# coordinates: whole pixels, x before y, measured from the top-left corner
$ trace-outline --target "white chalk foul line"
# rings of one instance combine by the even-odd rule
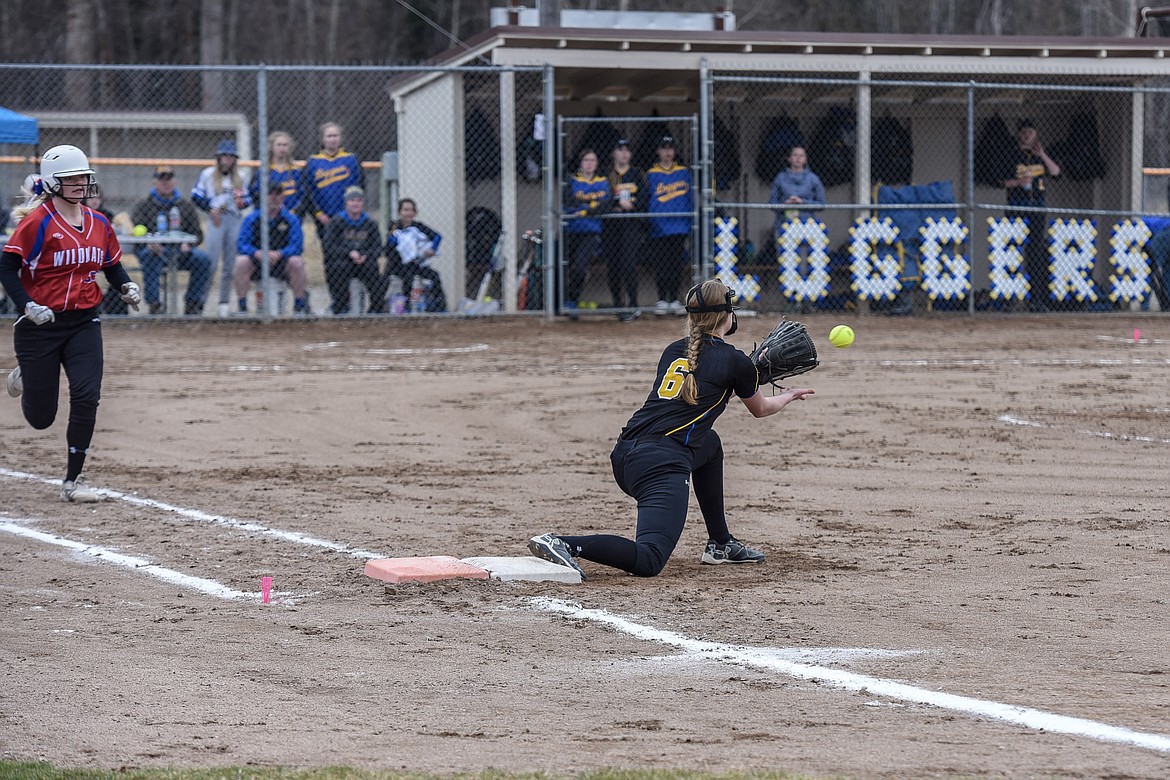
[[[1111,432],[1082,429],[1075,429],[1076,434],[1109,440],[1122,441],[1134,441],[1144,443],[1170,444],[1170,439],[1139,435],[1123,434],[1116,434]],[[1018,418],[1011,415],[1002,415],[997,418],[998,421],[1017,426],[1050,429],[1056,429],[1059,427],[1046,423]]]
[[[66,538],[29,528],[21,524],[33,521],[25,519],[0,520],[0,531],[69,549],[81,554],[112,564],[140,572],[174,585],[193,590],[215,597],[228,600],[252,599],[260,600],[262,594],[239,591],[212,580],[189,575],[157,565],[143,558],[119,553],[111,549]]]
[[[300,532],[284,530],[249,521],[244,521],[195,509],[173,505],[163,502],[122,493],[114,490],[89,486],[97,493],[108,499],[122,501],[130,504],[173,513],[193,521],[209,523],[239,530],[273,537],[281,540],[342,553],[356,558],[377,559],[391,557],[382,553],[351,547],[347,544],[316,538]],[[52,485],[59,485],[61,481],[27,473],[0,468],[0,476],[16,479],[39,482]]]
[[[1131,745],[1162,752],[1170,752],[1170,735],[1139,732],[1086,719],[1060,715],[1040,710],[933,691],[890,680],[784,659],[772,650],[701,641],[680,634],[643,625],[602,610],[588,609],[573,603],[545,597],[529,599],[534,608],[605,625],[635,638],[676,647],[705,658],[735,665],[769,670],[797,678],[851,691],[863,691],[892,699],[947,709],[967,715],[984,717],[1043,731],[1087,737],[1101,741]]]
[[[1026,359],[1010,358],[975,358],[967,359],[955,358],[953,359],[914,359],[841,361],[838,365],[875,365],[883,367],[906,368],[982,367],[1009,366],[1074,366],[1170,366],[1170,358],[1102,358],[1096,359],[1062,358]]]
[[[322,342],[324,343],[309,344],[302,347],[303,351],[313,351],[343,347],[348,347],[358,352],[373,354],[397,355],[434,354],[453,354],[485,351],[489,349],[489,345],[485,343],[477,343],[462,347],[443,348],[439,347],[413,348],[396,348],[392,349],[380,348],[364,348],[357,345],[344,342]]]

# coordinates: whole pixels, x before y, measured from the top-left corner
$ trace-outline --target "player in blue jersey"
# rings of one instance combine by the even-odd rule
[[[724,510],[722,443],[712,426],[734,394],[756,418],[773,415],[795,400],[803,400],[815,392],[808,388],[788,388],[773,396],[760,391],[756,369],[749,357],[722,339],[737,330],[731,289],[714,278],[691,289],[686,296],[687,336],[668,345],[659,359],[656,378],[644,405],[628,420],[611,454],[612,471],[619,487],[638,502],[635,540],[608,534],[575,536],[548,533],[532,538],[527,545],[535,556],[575,569],[585,576],[577,558],[608,565],[638,576],[655,576],[662,570],[678,542],[684,529],[692,484],[709,536],[700,562],[708,564],[764,562],[765,554],[741,543],[730,534]]]
[[[331,122],[321,125],[322,149],[308,158],[303,173],[303,182],[307,199],[307,206],[315,221],[319,238],[324,236],[326,227],[332,219],[345,209],[345,191],[351,187],[364,188],[364,174],[357,156],[342,147],[342,127],[336,123]]]
[[[660,138],[657,149],[657,161],[647,172],[649,227],[646,249],[648,257],[653,265],[658,298],[655,310],[657,314],[682,314],[684,308],[678,297],[689,263],[688,241],[694,224],[694,200],[693,185],[690,169],[677,163],[674,141],[670,135]]]
[[[302,168],[298,167],[292,156],[295,149],[295,143],[290,134],[284,131],[274,131],[268,135],[268,156],[269,186],[274,183],[281,187],[282,195],[281,205],[296,216],[302,212],[305,199]],[[252,204],[258,207],[263,193],[269,191],[262,184],[259,175],[251,179],[248,189],[248,197]]]
[[[610,194],[608,179],[598,174],[599,158],[594,149],[586,148],[581,153],[577,172],[565,183],[563,203],[565,222],[563,230],[566,273],[564,292],[564,308],[571,318],[576,316],[580,296],[583,290],[590,266],[599,254],[601,249],[600,238],[602,230],[601,214],[608,211]]]

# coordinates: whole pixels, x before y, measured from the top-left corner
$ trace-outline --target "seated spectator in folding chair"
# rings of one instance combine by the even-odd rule
[[[143,275],[143,297],[151,314],[158,314],[164,310],[160,292],[160,282],[163,274],[172,269],[189,272],[190,276],[186,293],[184,315],[197,315],[202,312],[211,283],[212,267],[210,256],[197,247],[203,240],[203,233],[197,209],[191,200],[183,198],[175,183],[175,171],[171,165],[160,165],[155,168],[154,179],[155,185],[147,196],[131,208],[131,220],[134,225],[143,225],[153,232],[158,224],[169,224],[169,214],[172,208],[178,209],[180,219],[178,230],[196,237],[194,242],[176,244],[148,243],[135,250]],[[168,283],[177,285],[177,280],[169,279]],[[178,312],[167,312],[174,315]]]
[[[268,219],[268,251],[266,256],[262,248],[261,211],[258,207],[246,216],[240,228],[233,278],[238,300],[238,313],[247,313],[247,298],[251,281],[262,280],[262,263],[267,263],[270,277],[288,282],[294,294],[294,314],[307,315],[309,311],[306,271],[302,255],[304,242],[300,219],[282,205],[285,190],[280,182],[271,182],[267,197]]]
[[[439,233],[420,221],[415,220],[417,213],[417,204],[412,198],[402,198],[398,205],[398,218],[390,227],[387,234],[386,251],[387,260],[386,277],[397,276],[401,281],[404,295],[410,296],[416,275],[423,286],[424,309],[429,312],[447,312],[447,303],[440,273],[430,266],[430,261],[437,253],[442,237]]]
[[[325,226],[323,235],[324,265],[326,280],[329,289],[333,315],[342,315],[351,308],[350,281],[357,278],[365,285],[369,300],[366,314],[386,313],[386,282],[380,271],[378,262],[382,251],[381,235],[378,226],[365,212],[364,189],[352,185],[344,193],[345,209],[333,216]]]

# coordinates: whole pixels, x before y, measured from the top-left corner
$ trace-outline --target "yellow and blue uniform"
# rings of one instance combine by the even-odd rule
[[[364,175],[358,158],[353,154],[339,148],[334,154],[330,155],[322,151],[311,156],[307,161],[303,173],[303,180],[308,200],[307,205],[319,225],[323,224],[323,217],[331,218],[344,209],[344,191],[351,186],[364,187]]]
[[[600,215],[608,211],[610,195],[608,180],[600,175],[587,175],[579,171],[566,184],[564,202],[565,221],[564,228],[565,256],[568,264],[565,287],[565,308],[574,309],[586,280],[590,265],[600,252],[600,238],[602,227]]]
[[[637,266],[640,257],[645,231],[644,219],[626,216],[605,220],[603,227],[603,252],[607,260],[607,280],[614,308],[621,308],[626,302],[630,308],[638,308],[638,289]],[[611,196],[611,212],[620,215],[639,214],[645,212],[648,200],[648,190],[645,174],[638,167],[630,166],[622,170],[612,168],[609,174]],[[619,207],[623,198],[633,207],[628,211]],[[623,303],[623,293],[626,299]]]
[[[270,251],[280,251],[281,257],[277,267],[283,272],[284,264],[289,258],[303,254],[304,239],[300,221],[290,210],[282,208],[278,213],[269,215],[268,246]],[[261,211],[257,209],[247,214],[242,223],[237,243],[237,254],[253,258],[253,263],[258,274],[259,270],[259,261],[255,259],[255,253],[261,249],[262,242],[261,229]]]
[[[652,238],[670,235],[689,235],[692,229],[694,204],[691,174],[688,168],[674,163],[669,169],[657,163],[647,171],[647,180],[649,191],[648,210],[651,216],[649,233]],[[654,216],[658,214],[680,214],[677,216]]]
[[[1027,176],[1032,177],[1029,187],[1009,187],[1006,191],[1008,209],[1004,212],[1007,219],[1022,218],[1028,227],[1029,235],[1024,248],[1024,268],[1030,282],[1029,305],[1034,310],[1046,311],[1054,302],[1051,292],[1047,289],[1050,278],[1049,262],[1046,237],[1047,215],[1043,210],[1046,204],[1046,182],[1049,177],[1045,164],[1033,151],[1018,148],[1005,160],[1004,179],[1021,179]],[[1013,207],[1036,210],[1015,211]]]
[[[675,163],[668,168],[659,163],[651,167],[646,174],[649,191],[649,240],[648,253],[653,264],[659,302],[679,301],[685,270],[688,264],[687,239],[692,232],[694,201],[690,170]],[[655,216],[674,214],[677,216]]]
[[[304,189],[302,179],[302,170],[294,165],[271,165],[269,169],[269,184],[280,184],[281,190],[283,207],[294,214],[298,214],[304,204]],[[255,204],[259,204],[259,175],[252,178],[248,190],[248,199]]]

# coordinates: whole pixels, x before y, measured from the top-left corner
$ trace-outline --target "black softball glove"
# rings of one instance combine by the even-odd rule
[[[769,384],[776,386],[779,380],[807,372],[817,367],[819,363],[815,346],[805,326],[797,321],[783,320],[776,325],[759,346],[754,349],[750,356],[757,369],[760,385]]]

